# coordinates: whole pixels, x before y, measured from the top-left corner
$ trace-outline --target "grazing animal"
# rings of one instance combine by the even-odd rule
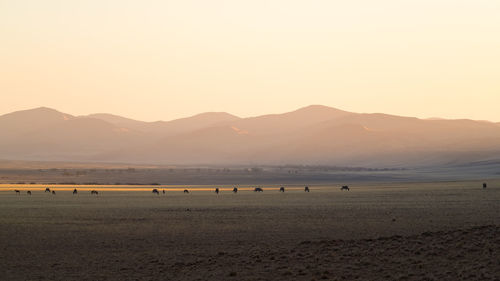
[[[78,192],[76,188],[73,190],[73,195],[77,194]]]
[[[218,194],[219,194],[219,188],[215,188],[215,193]]]
[[[50,193],[51,192],[50,188],[46,188],[44,192],[49,192]]]
[[[310,192],[309,188],[307,185],[304,190],[306,192]]]
[[[55,190],[52,190],[52,195],[56,195],[56,194]]]
[[[18,190],[14,190],[16,194],[19,194],[20,196],[20,191]]]
[[[487,183],[483,183],[483,189],[487,188]]]
[[[154,194],[159,195],[159,193],[157,189],[153,189],[152,192]]]
[[[349,191],[349,187],[347,186],[343,186],[339,189],[342,191],[345,190]]]
[[[32,195],[31,191],[27,191],[27,194],[31,196]]]
[[[238,188],[236,187],[233,188],[233,193],[237,193],[238,192]]]
[[[162,193],[163,192],[164,195],[166,193],[164,189],[163,189]]]
[[[280,192],[285,192],[285,188],[284,187],[280,187],[280,191],[279,189]]]
[[[186,189],[182,192],[187,193],[188,193],[190,192]]]
[[[254,190],[254,192],[263,192],[263,189],[259,187],[256,187]]]
[[[93,194],[98,195],[98,191],[94,190],[92,190],[91,193],[91,195],[95,195]]]

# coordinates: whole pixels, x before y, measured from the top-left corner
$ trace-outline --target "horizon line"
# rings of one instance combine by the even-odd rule
[[[500,122],[500,121],[487,120],[483,119],[474,119],[465,117],[459,118],[454,118],[437,116],[425,117],[421,117],[406,115],[401,115],[383,112],[360,112],[350,111],[326,105],[318,104],[311,104],[309,105],[278,113],[267,113],[259,115],[254,115],[242,117],[238,115],[225,111],[206,111],[187,116],[170,119],[163,119],[152,121],[146,121],[125,116],[118,114],[106,112],[98,112],[74,115],[74,114],[65,112],[55,108],[43,105],[41,106],[24,109],[15,110],[7,113],[0,114],[0,117],[17,112],[28,111],[40,109],[46,109],[56,111],[63,114],[67,114],[77,118],[85,117],[92,118],[91,115],[105,114],[140,122],[148,123],[163,122],[168,122],[190,118],[201,115],[213,113],[218,114],[227,114],[235,117],[241,119],[257,118],[259,117],[273,115],[278,115],[290,113],[301,110],[314,107],[322,107],[335,110],[343,111],[348,113],[361,114],[381,114],[400,117],[415,118],[422,120],[436,121],[441,120],[447,120],[451,121],[456,120],[468,120],[480,122],[486,122],[495,124]]]

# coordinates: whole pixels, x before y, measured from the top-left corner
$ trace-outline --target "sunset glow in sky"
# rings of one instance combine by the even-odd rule
[[[484,119],[500,122],[500,0],[422,0],[418,1],[386,0],[320,1],[266,0],[156,1],[90,0],[86,1],[26,0],[0,0],[0,114],[41,106],[51,107],[72,114],[107,112],[146,121],[168,120],[208,111],[224,111],[243,117],[269,113],[281,113],[312,104],[320,104],[356,112],[380,112],[409,116]]]

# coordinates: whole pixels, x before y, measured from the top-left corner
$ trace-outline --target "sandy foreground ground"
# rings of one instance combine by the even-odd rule
[[[210,191],[192,189],[190,194],[168,190],[166,195],[153,195],[149,189],[142,191],[112,191],[100,190],[99,196],[92,196],[86,191],[73,196],[70,191],[58,191],[56,196],[36,190],[31,197],[23,191],[19,196],[10,190],[0,191],[0,280],[500,280],[500,184],[483,190],[476,184],[468,182],[403,184],[352,186],[351,191],[341,191],[335,186],[311,187],[311,193],[290,189],[283,193],[264,186],[263,194],[244,190],[236,194],[224,190],[219,196]]]

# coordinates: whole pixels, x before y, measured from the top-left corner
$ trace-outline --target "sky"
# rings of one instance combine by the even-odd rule
[[[303,0],[255,0],[249,1],[227,0],[194,1],[144,0],[131,1],[121,0],[0,0],[0,114],[42,106],[50,107],[74,115],[106,112],[146,121],[169,120],[209,111],[224,111],[243,117],[285,112],[313,104],[320,104],[355,112],[380,112],[407,116],[481,119],[500,122],[500,0],[418,0],[413,1],[397,0]]]

